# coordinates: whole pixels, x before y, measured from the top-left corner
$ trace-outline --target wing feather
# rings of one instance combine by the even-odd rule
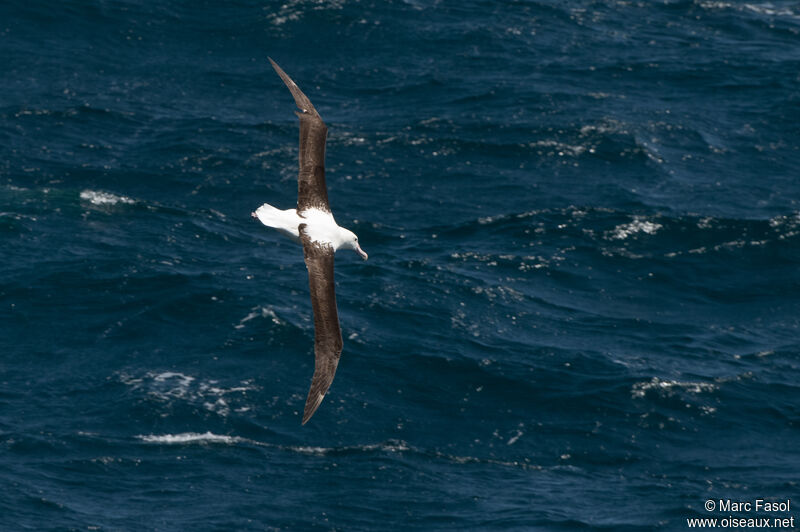
[[[299,230],[304,252],[304,256],[308,271],[310,292],[315,326],[315,369],[304,410],[302,424],[306,423],[318,408],[333,381],[343,347],[343,343],[336,302],[334,278],[334,249],[329,245],[319,243],[311,240],[306,231],[306,224],[300,224]]]
[[[270,62],[291,93],[300,112],[296,112],[300,120],[299,159],[298,188],[298,203],[297,210],[301,212],[309,208],[316,208],[330,212],[325,176],[325,169],[324,164],[327,128],[320,116],[308,98],[288,75],[270,58]]]

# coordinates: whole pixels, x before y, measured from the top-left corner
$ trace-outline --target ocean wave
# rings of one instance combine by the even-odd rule
[[[268,12],[266,17],[270,24],[276,27],[282,26],[289,22],[293,22],[301,20],[308,12],[333,10],[338,11],[342,10],[345,4],[344,0],[289,0],[280,4],[280,8],[273,12]],[[268,11],[270,8],[265,6],[264,11]]]
[[[32,108],[11,109],[7,108],[3,110],[16,118],[37,117],[54,117],[62,119],[75,117],[82,114],[89,115],[102,115],[126,117],[130,118],[135,116],[133,112],[123,111],[118,109],[100,108],[93,107],[87,104],[71,107],[67,107],[60,109]]]
[[[264,318],[269,318],[275,325],[283,325],[284,323],[277,315],[273,309],[269,307],[259,306],[251,308],[253,309],[235,325],[234,328],[241,329],[245,327],[247,322],[259,317]]]
[[[282,449],[301,454],[324,457],[357,454],[365,454],[380,453],[413,455],[419,458],[436,462],[447,462],[460,465],[467,464],[485,464],[527,470],[543,470],[542,466],[531,463],[530,459],[512,460],[500,460],[495,458],[455,454],[435,449],[427,449],[414,446],[403,440],[390,440],[379,443],[336,447],[306,446],[281,446]],[[517,430],[505,444],[513,446],[524,433]]]
[[[795,10],[790,7],[792,5],[777,6],[771,2],[764,3],[745,3],[740,6],[739,9],[744,9],[763,15],[796,18],[800,18],[800,14]]]
[[[623,240],[637,233],[644,233],[648,235],[653,235],[664,226],[660,224],[640,216],[635,216],[633,221],[619,225],[612,230],[609,237],[612,239]]]
[[[796,5],[789,3],[780,3],[777,5],[773,2],[748,3],[742,2],[712,1],[699,1],[698,4],[702,8],[710,10],[734,10],[747,13],[748,12],[771,17],[786,17],[794,19],[800,18],[800,12],[795,9]]]
[[[38,220],[36,216],[22,214],[14,212],[0,212],[0,232],[9,233],[23,233],[32,231],[32,223],[34,223]]]
[[[411,455],[428,461],[445,462],[462,465],[467,464],[485,464],[518,469],[539,471],[545,469],[543,466],[532,463],[529,459],[511,460],[502,460],[490,457],[485,457],[455,454],[435,449],[425,449],[414,446],[403,440],[389,440],[377,443],[342,446],[329,446],[285,445],[232,435],[213,433],[209,431],[203,433],[195,432],[160,434],[142,434],[134,436],[143,443],[166,445],[237,445],[242,444],[275,449],[307,456],[320,457],[343,457],[353,455],[370,455],[378,453],[383,454]],[[513,445],[522,435],[522,431],[517,431],[506,444]],[[568,455],[561,455],[560,460],[570,459]],[[562,467],[556,464],[555,468]]]
[[[132,205],[136,203],[136,201],[124,195],[118,195],[111,193],[86,189],[86,190],[81,191],[79,195],[81,200],[87,201],[92,204],[98,206],[108,206],[122,204]]]
[[[332,447],[296,445],[285,445],[232,435],[218,434],[207,431],[203,433],[197,432],[190,432],[171,434],[154,434],[138,435],[134,437],[147,443],[152,443],[172,445],[179,444],[206,444],[210,443],[232,445],[243,443],[251,445],[274,448],[293,453],[315,456],[338,456],[357,453],[401,453],[413,449],[407,442],[400,440],[391,440],[379,443]]]
[[[243,439],[238,437],[211,433],[212,432],[199,433],[187,432],[189,433],[170,434],[156,435],[152,434],[146,435],[137,435],[136,438],[148,443],[165,444],[169,445],[192,444],[225,444],[229,445],[244,441]]]
[[[352,446],[334,447],[304,446],[286,446],[284,449],[303,454],[319,456],[337,455],[355,453],[362,453],[383,452],[396,453],[410,450],[411,448],[405,441],[399,440],[392,440],[375,444],[368,444]]]
[[[601,121],[593,124],[573,124],[554,131],[550,128],[533,128],[509,127],[496,136],[486,138],[483,126],[478,124],[451,124],[447,122],[438,123],[434,126],[420,125],[407,131],[376,134],[375,147],[382,150],[389,146],[411,149],[422,156],[439,158],[456,157],[472,159],[482,156],[493,157],[517,157],[524,161],[533,161],[538,165],[547,160],[556,160],[561,164],[574,164],[574,160],[625,160],[636,159],[645,160],[645,156],[654,157],[649,146],[638,141],[636,135],[628,131],[623,124],[612,121]]]
[[[207,411],[223,417],[229,416],[233,412],[240,413],[248,411],[253,407],[247,393],[259,390],[252,380],[248,379],[231,386],[223,386],[217,379],[201,379],[179,372],[168,371],[164,372],[148,372],[139,378],[125,373],[119,375],[120,381],[135,391],[144,393],[146,397],[152,400],[170,405],[177,401],[200,406]]]
[[[656,393],[662,395],[671,395],[682,392],[692,394],[710,393],[715,391],[719,388],[716,384],[707,382],[695,381],[664,380],[654,376],[650,381],[636,383],[632,386],[631,393],[632,397],[637,398],[643,398],[650,393]]]
[[[516,213],[503,213],[483,216],[448,227],[436,226],[425,230],[453,237],[469,234],[475,237],[492,235],[518,238],[523,242],[535,242],[537,246],[529,245],[523,247],[536,248],[537,253],[525,256],[531,260],[536,257],[552,259],[554,248],[563,240],[565,245],[562,251],[577,250],[576,245],[584,242],[592,247],[613,255],[623,250],[635,250],[668,257],[740,248],[761,247],[796,239],[800,234],[800,214],[779,215],[768,219],[738,219],[690,214],[676,214],[658,213],[644,214],[604,208],[571,206],[560,209],[542,209]],[[479,251],[459,251],[451,253],[451,258],[496,264],[503,253],[491,252],[491,245]],[[608,248],[608,244],[619,244]]]

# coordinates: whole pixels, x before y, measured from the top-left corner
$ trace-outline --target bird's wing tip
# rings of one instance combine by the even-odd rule
[[[315,398],[313,391],[310,391],[305,405],[303,417],[301,425],[305,425],[310,419],[314,414],[322,402],[325,396],[325,393],[317,393]]]
[[[291,82],[291,77],[290,79],[283,70],[270,56],[267,57],[270,63],[273,68],[279,75],[285,82],[287,77]]]
[[[317,119],[321,122],[321,118],[308,97],[300,89],[297,85],[272,58],[268,57],[269,60],[273,68],[290,91],[294,99],[297,106],[302,112],[297,115],[303,117],[310,117]]]

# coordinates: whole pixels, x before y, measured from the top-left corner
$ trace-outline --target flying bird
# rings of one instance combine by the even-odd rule
[[[334,280],[334,252],[341,248],[355,250],[365,261],[369,256],[359,246],[358,237],[352,232],[339,226],[334,219],[329,204],[325,179],[324,161],[327,127],[310,101],[294,82],[270,57],[269,62],[290,91],[299,110],[295,112],[300,120],[298,196],[296,209],[281,210],[266,203],[260,206],[252,215],[264,224],[277,230],[302,244],[305,263],[307,267],[315,329],[314,347],[315,355],[315,369],[304,409],[302,424],[306,423],[318,408],[332,383],[343,347],[343,343],[336,302]]]

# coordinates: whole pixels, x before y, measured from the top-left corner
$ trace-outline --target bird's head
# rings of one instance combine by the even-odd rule
[[[356,235],[351,231],[344,229],[344,235],[345,237],[343,247],[352,249],[358,253],[364,260],[368,260],[368,254],[362,250],[359,244],[357,235]]]

